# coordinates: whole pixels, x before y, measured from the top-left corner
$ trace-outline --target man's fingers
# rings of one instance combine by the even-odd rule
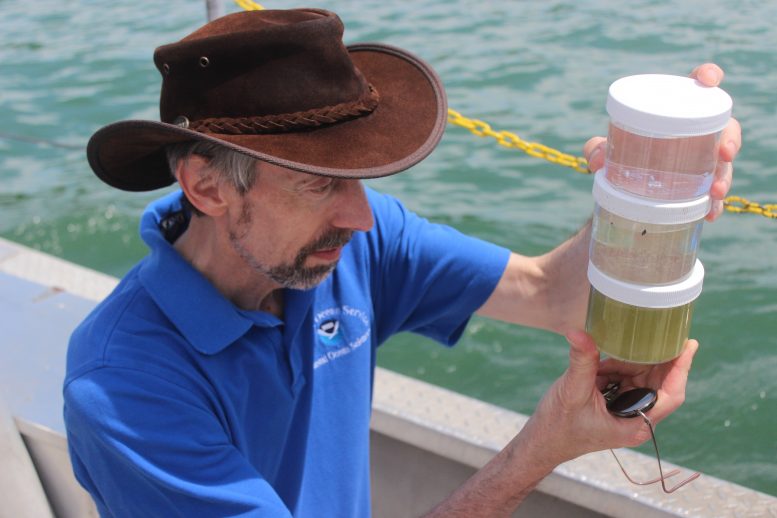
[[[724,206],[723,201],[719,200],[712,200],[711,208],[705,219],[709,222],[713,222],[722,214],[724,210]]]
[[[696,340],[688,340],[681,355],[668,365],[669,371],[664,374],[660,387],[655,387],[658,391],[659,396],[656,405],[649,413],[656,423],[660,421],[675,410],[684,402],[687,382],[689,373],[695,353],[697,352],[699,345]]]
[[[711,63],[705,63],[693,69],[690,76],[696,79],[707,86],[718,86],[724,78],[724,72],[718,65]]]
[[[742,145],[741,126],[736,118],[731,118],[721,134],[720,140],[719,159],[725,161],[732,162],[740,150]]]
[[[590,391],[590,387],[595,383],[597,371],[599,367],[599,354],[594,341],[591,336],[582,331],[571,331],[565,334],[570,346],[569,360],[570,364],[569,369],[565,375],[572,386]]]
[[[689,339],[686,343],[684,350],[678,358],[674,360],[674,367],[682,374],[684,378],[687,378],[689,371],[690,371],[693,359],[699,347],[699,342],[693,339]]]
[[[710,195],[712,199],[712,207],[706,218],[709,221],[713,221],[722,214],[724,209],[723,202],[729,191],[733,180],[733,164],[730,162],[719,161],[717,165],[713,182],[710,189]]]
[[[603,137],[593,137],[586,142],[583,149],[584,155],[588,163],[588,167],[591,172],[595,172],[604,167],[605,159],[605,155],[606,139]]]
[[[730,189],[733,178],[733,163],[726,161],[719,161],[716,168],[714,179],[710,192],[713,199],[719,200],[724,199]]]
[[[724,130],[721,136],[721,142],[719,150],[719,157],[710,191],[710,195],[713,201],[711,209],[706,219],[709,221],[713,221],[719,217],[723,212],[724,208],[722,200],[728,195],[733,181],[733,166],[732,162],[741,148],[741,129],[737,120],[732,118],[727,126]]]

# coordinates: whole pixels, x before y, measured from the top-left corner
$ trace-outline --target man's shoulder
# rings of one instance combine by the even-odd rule
[[[367,195],[368,201],[372,209],[374,218],[374,226],[368,234],[368,239],[382,245],[385,245],[393,241],[403,234],[407,230],[406,225],[416,217],[414,213],[405,206],[402,201],[392,195],[366,188],[365,190]]]
[[[401,201],[397,198],[395,196],[366,187],[365,191],[369,203],[372,208],[374,213],[381,214],[391,215],[391,213],[404,212],[406,209]]]
[[[152,335],[166,338],[171,342],[177,340],[177,335],[172,324],[154,302],[152,298],[138,278],[138,271],[142,262],[126,275],[116,287],[113,292],[100,302],[72,333],[68,348],[66,381],[90,370],[111,365],[117,366],[124,362],[132,362],[132,356],[137,349],[134,345],[145,337]]]

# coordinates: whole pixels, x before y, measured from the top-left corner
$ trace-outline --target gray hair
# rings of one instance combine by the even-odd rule
[[[257,167],[259,161],[241,153],[229,149],[221,145],[206,141],[188,141],[182,143],[167,145],[166,150],[167,158],[171,173],[174,176],[179,161],[186,160],[193,155],[199,155],[209,159],[208,168],[217,172],[222,179],[228,181],[239,193],[244,194],[253,186],[258,172]]]

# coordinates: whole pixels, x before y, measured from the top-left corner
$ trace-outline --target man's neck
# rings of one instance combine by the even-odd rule
[[[228,243],[227,237],[221,237],[212,219],[193,216],[187,229],[173,244],[178,253],[197,270],[205,276],[224,297],[230,300],[239,308],[252,311],[258,310],[267,312],[282,318],[283,314],[283,291],[281,286],[246,264]]]

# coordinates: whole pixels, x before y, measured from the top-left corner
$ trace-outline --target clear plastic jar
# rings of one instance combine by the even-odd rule
[[[649,74],[625,77],[614,82],[610,87],[607,102],[607,110],[610,116],[606,160],[607,179],[616,187],[633,194],[661,200],[689,200],[709,192],[716,166],[720,133],[731,117],[732,101],[729,95],[718,87],[705,87],[692,78],[667,75]]]
[[[588,275],[591,287],[585,330],[594,338],[600,351],[609,357],[633,363],[656,364],[672,360],[680,354],[689,335],[694,301],[701,292],[704,274],[702,263],[697,260],[691,274],[679,283],[657,287],[626,283],[611,278],[599,271],[593,264],[589,263]]]
[[[590,250],[590,259],[594,266],[604,274],[619,280],[634,283],[663,285],[677,282],[690,274],[695,264],[703,225],[703,219],[710,209],[709,196],[705,195],[692,201],[672,202],[661,202],[632,195],[615,189],[606,179],[604,171],[599,171],[595,178],[593,192],[595,203]]]

